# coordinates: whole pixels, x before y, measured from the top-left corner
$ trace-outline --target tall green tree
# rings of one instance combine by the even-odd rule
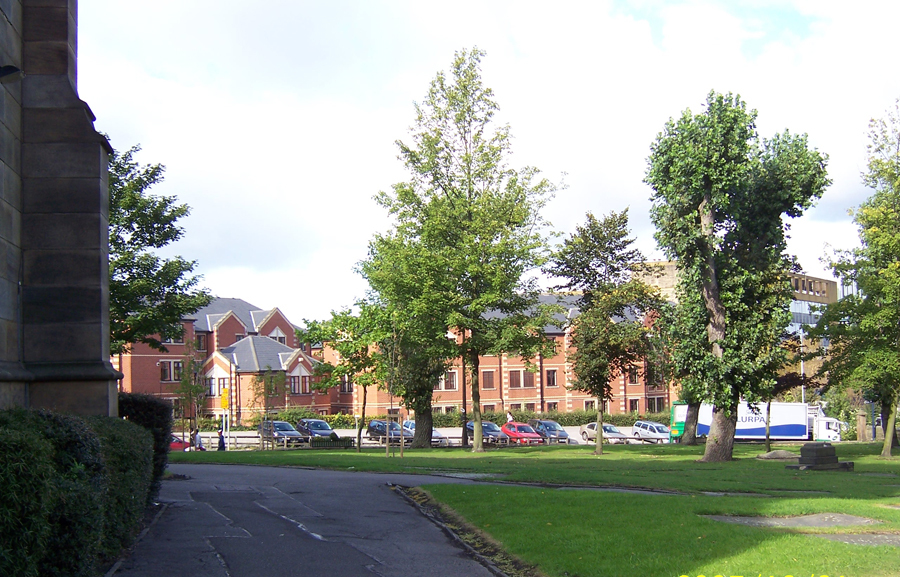
[[[579,316],[573,321],[572,342],[574,351],[571,356],[575,379],[572,388],[597,397],[597,438],[595,454],[602,455],[603,406],[612,396],[611,379],[635,370],[645,372],[646,357],[650,351],[650,315],[662,305],[656,290],[644,283],[636,273],[646,273],[643,255],[632,246],[634,239],[628,237],[628,209],[619,213],[613,212],[599,220],[588,212],[586,225],[578,227],[551,259],[547,272],[566,281],[556,288],[581,291]]]
[[[826,157],[808,146],[807,137],[784,132],[769,139],[759,139],[755,126],[756,114],[738,96],[710,93],[700,115],[686,109],[678,119],[670,119],[652,146],[645,180],[653,188],[651,216],[657,228],[656,239],[669,258],[677,259],[680,272],[677,291],[680,306],[684,307],[684,337],[674,351],[681,372],[691,376],[681,384],[714,405],[713,422],[703,461],[731,460],[738,405],[742,397],[754,403],[762,392],[770,388],[787,355],[779,342],[790,319],[789,306],[792,294],[787,274],[797,264],[786,252],[786,225],[782,218],[798,216],[822,195],[829,182],[826,172]]]
[[[884,118],[870,120],[867,169],[862,180],[875,191],[854,213],[854,220],[858,227],[861,246],[854,250],[839,252],[830,266],[846,285],[856,285],[857,291],[828,306],[809,336],[816,338],[827,337],[829,343],[820,373],[827,377],[829,386],[853,388],[864,391],[865,396],[881,405],[885,438],[882,455],[889,458],[896,438],[896,415],[900,392],[900,99]]]
[[[361,416],[357,429],[357,451],[361,451],[362,430],[366,423],[366,407],[368,387],[380,384],[379,366],[383,362],[377,344],[387,338],[389,324],[385,322],[385,312],[382,307],[363,301],[357,303],[360,313],[354,314],[350,309],[332,313],[332,317],[325,321],[303,320],[307,328],[297,331],[298,341],[305,343],[324,343],[336,354],[334,359],[323,359],[315,367],[315,374],[322,377],[315,388],[323,390],[349,383],[362,389]]]
[[[387,327],[384,333],[385,339],[377,345],[383,354],[382,379],[402,400],[404,405],[415,413],[416,430],[412,447],[429,447],[433,425],[432,412],[433,390],[457,353],[453,342],[447,338],[448,328],[442,316],[431,314],[424,306],[432,302],[424,300],[422,288],[433,280],[426,278],[428,255],[417,242],[394,235],[377,236],[369,245],[369,257],[359,265],[359,271],[369,282],[373,299],[385,307]]]
[[[509,126],[494,127],[492,120],[498,109],[491,90],[482,83],[480,65],[484,52],[475,49],[456,53],[449,74],[437,73],[422,104],[418,104],[410,143],[398,142],[400,155],[410,173],[410,181],[394,184],[392,191],[379,194],[377,200],[395,220],[393,231],[374,240],[377,252],[392,244],[391,254],[410,258],[418,266],[414,278],[417,285],[399,309],[412,317],[430,316],[458,336],[456,355],[465,359],[471,386],[475,451],[483,451],[479,383],[479,356],[504,351],[530,358],[549,345],[542,331],[551,313],[538,305],[539,288],[536,279],[527,275],[545,263],[547,245],[540,210],[556,189],[532,167],[515,170],[507,164],[510,151]],[[361,264],[362,273],[373,283],[367,263]],[[411,266],[396,266],[397,274]],[[378,280],[372,286],[379,292]]]
[[[113,151],[109,161],[109,207],[110,341],[111,355],[127,352],[134,343],[144,343],[155,349],[166,351],[162,341],[182,337],[181,319],[208,304],[213,299],[207,290],[198,288],[200,276],[192,274],[197,262],[177,257],[165,260],[153,252],[180,239],[184,232],[178,221],[190,213],[187,204],[179,204],[174,196],[150,195],[149,189],[163,180],[164,165],[140,165],[133,157],[141,148],[136,145],[123,153]]]
[[[703,304],[701,295],[697,292],[676,287],[680,297],[676,303],[668,304],[660,310],[655,325],[657,332],[655,342],[659,343],[657,350],[657,366],[661,367],[664,377],[667,381],[680,383],[679,400],[687,403],[687,407],[681,443],[687,445],[697,445],[697,428],[701,404],[707,397],[706,382],[701,375],[695,375],[690,369],[696,360],[695,352],[704,350],[708,345],[708,336],[704,329],[708,321],[706,308]]]
[[[412,448],[431,447],[433,423],[432,407],[433,391],[448,368],[453,351],[453,343],[433,327],[429,319],[421,319],[401,314],[392,309],[387,311],[388,326],[381,341],[377,343],[379,354],[378,372],[380,380],[392,394],[399,397],[406,408],[414,412],[416,425]]]

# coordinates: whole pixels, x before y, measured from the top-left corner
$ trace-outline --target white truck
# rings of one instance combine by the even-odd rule
[[[785,440],[808,440],[832,442],[841,440],[841,421],[826,416],[820,406],[801,403],[772,402],[770,417],[770,438]],[[755,403],[756,412],[744,401],[739,404],[735,436],[736,439],[763,440],[766,435],[766,403]],[[697,430],[697,436],[708,436],[712,420],[712,404],[702,403],[700,409]],[[674,426],[673,430],[682,431],[688,405],[676,403],[672,408],[672,422],[682,426]]]

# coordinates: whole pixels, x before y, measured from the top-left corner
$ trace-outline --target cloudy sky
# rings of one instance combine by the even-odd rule
[[[513,166],[535,165],[553,180],[568,184],[545,209],[556,231],[569,235],[589,211],[599,215],[629,207],[633,233],[647,256],[659,259],[648,214],[650,189],[642,183],[650,144],[668,119],[688,108],[698,112],[709,90],[737,93],[757,111],[761,137],[785,130],[809,134],[811,144],[828,155],[832,185],[817,206],[792,223],[790,248],[808,274],[824,276],[826,247],[847,248],[856,245],[856,230],[846,212],[870,195],[858,177],[865,166],[868,120],[882,116],[900,94],[895,27],[900,17],[900,2],[756,1],[427,2],[413,1],[79,0],[79,92],[97,116],[96,124],[120,151],[141,144],[140,162],[165,164],[166,180],[153,192],[175,196],[192,207],[184,238],[168,252],[196,260],[205,285],[217,296],[241,298],[263,308],[280,307],[293,322],[323,318],[363,296],[367,285],[354,271],[374,233],[389,229],[389,221],[371,197],[407,177],[393,142],[407,139],[416,101],[421,101],[435,72],[447,69],[455,51],[476,46],[486,51],[482,76],[500,103],[499,122],[510,124],[514,139]]]

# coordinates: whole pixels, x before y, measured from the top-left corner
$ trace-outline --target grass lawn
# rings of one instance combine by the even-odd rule
[[[900,459],[890,461],[879,458],[880,444],[836,444],[839,459],[855,461],[854,472],[820,472],[787,470],[784,463],[754,459],[762,450],[761,445],[736,445],[734,462],[711,464],[697,463],[703,448],[672,445],[626,445],[606,448],[603,457],[594,456],[589,445],[499,449],[477,455],[462,449],[407,450],[402,460],[397,451],[388,459],[381,448],[361,452],[310,450],[171,453],[170,461],[321,467],[333,469],[420,473],[443,472],[494,474],[500,480],[536,483],[540,486],[490,485],[467,486],[435,485],[423,487],[438,501],[454,509],[472,525],[500,542],[508,552],[537,567],[547,576],[674,576],[821,576],[872,577],[900,575],[900,547],[848,545],[809,535],[813,533],[900,533],[900,467]],[[849,528],[791,529],[757,528],[718,522],[701,516],[707,514],[782,517],[816,513],[843,513],[878,519],[880,524]],[[565,490],[554,485],[646,488],[683,494],[637,494],[589,490]],[[781,446],[799,453],[800,445]]]

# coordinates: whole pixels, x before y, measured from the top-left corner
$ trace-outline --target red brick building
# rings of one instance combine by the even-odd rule
[[[256,399],[253,390],[254,379],[270,370],[285,374],[285,394],[269,398],[266,404],[270,410],[279,410],[287,406],[308,406],[319,412],[330,412],[333,405],[340,405],[340,395],[336,392],[315,393],[311,388],[313,360],[308,349],[298,348],[294,326],[278,308],[263,310],[239,299],[218,298],[191,318],[183,319],[184,334],[182,339],[165,343],[167,352],[157,351],[144,344],[135,344],[129,353],[113,358],[113,365],[125,375],[118,384],[121,391],[150,394],[177,401],[176,390],[191,356],[200,363],[200,377],[207,386],[207,401],[201,412],[205,415],[218,417],[228,413],[237,423],[263,410],[262,398]]]
[[[483,412],[526,411],[547,412],[554,411],[565,412],[596,409],[596,398],[571,389],[573,378],[570,356],[572,349],[570,329],[564,328],[566,321],[579,315],[574,297],[546,295],[541,300],[546,304],[561,304],[567,311],[558,317],[558,324],[545,327],[545,333],[556,343],[556,353],[551,357],[538,357],[531,360],[530,367],[522,358],[505,354],[479,357],[479,382],[481,407]],[[628,374],[616,376],[612,384],[612,400],[605,408],[606,412],[617,414],[633,412],[641,413],[666,411],[675,397],[674,391],[668,386],[657,386],[646,383],[644,366],[637,365]],[[433,411],[445,413],[465,411],[470,414],[472,410],[470,377],[462,359],[458,359],[450,368],[434,391]],[[370,388],[367,398],[367,414],[398,413],[398,401],[384,391]],[[361,394],[354,390],[353,399],[355,408],[361,401]]]
[[[162,353],[142,344],[135,345],[130,353],[113,359],[113,363],[125,376],[119,383],[122,391],[152,394],[177,401],[175,393],[190,355],[200,362],[202,378],[208,391],[202,414],[219,418],[227,414],[238,424],[267,409],[274,413],[288,407],[307,407],[320,414],[362,414],[362,390],[352,383],[345,383],[326,391],[315,391],[313,387],[315,358],[333,359],[333,353],[329,348],[313,350],[309,345],[296,342],[295,328],[279,309],[262,310],[242,300],[220,298],[183,321],[184,337],[180,341],[164,343],[168,352]],[[569,330],[549,325],[544,331],[557,344],[554,356],[533,358],[530,366],[521,358],[505,354],[481,357],[479,371],[482,410],[500,412],[511,410],[568,412],[596,408],[596,398],[570,389],[572,376],[569,355],[571,348]],[[668,387],[657,387],[644,383],[644,367],[636,366],[634,371],[616,378],[613,384],[613,400],[605,409],[612,413],[664,411],[674,398]],[[471,413],[471,386],[460,359],[450,368],[434,391],[433,411]],[[268,371],[284,373],[285,391],[264,401],[254,393],[254,380]],[[399,412],[399,400],[374,387],[368,390],[366,414],[373,415]],[[577,316],[577,309],[570,301],[566,316]]]

